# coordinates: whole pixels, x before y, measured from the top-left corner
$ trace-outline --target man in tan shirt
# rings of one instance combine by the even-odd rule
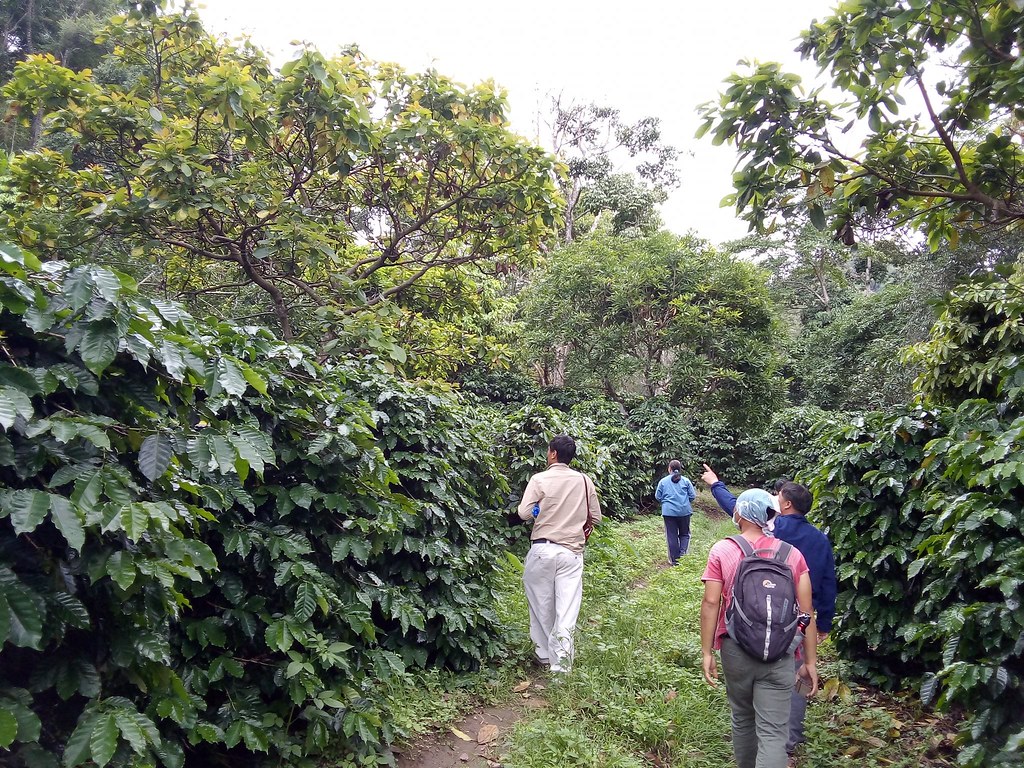
[[[530,479],[518,508],[518,515],[525,520],[534,520],[530,549],[525,562],[523,580],[530,613],[530,632],[538,662],[549,665],[552,672],[566,672],[570,670],[574,652],[573,634],[579,613],[582,595],[583,553],[586,537],[584,529],[589,516],[593,523],[601,521],[601,512],[594,484],[590,478],[568,466],[576,454],[575,441],[567,435],[558,435],[550,441],[547,456],[548,468]],[[534,519],[534,505],[539,505],[539,511]]]

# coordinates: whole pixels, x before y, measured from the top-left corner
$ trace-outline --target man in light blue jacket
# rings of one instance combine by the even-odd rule
[[[662,515],[664,520],[670,563],[677,566],[679,556],[687,554],[690,540],[690,523],[692,512],[692,502],[696,495],[695,488],[689,479],[681,475],[681,462],[673,459],[668,465],[668,474],[660,480],[654,497],[662,504]]]

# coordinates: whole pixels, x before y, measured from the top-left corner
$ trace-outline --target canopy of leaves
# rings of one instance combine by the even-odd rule
[[[0,35],[4,44],[0,47],[0,82],[7,82],[17,61],[36,53],[51,53],[70,68],[78,70],[92,65],[104,50],[95,43],[96,34],[107,16],[119,5],[125,5],[117,0],[6,0],[0,7]]]
[[[764,273],[755,266],[718,252],[698,239],[663,234],[639,239],[599,235],[557,251],[523,294],[523,315],[530,351],[546,383],[595,388],[622,402],[630,392],[651,396],[664,393],[693,416],[716,409],[735,418],[756,422],[767,415],[779,400],[782,387],[777,377],[779,329],[764,283]]]
[[[799,395],[808,402],[828,410],[866,410],[904,403],[909,398],[916,369],[901,361],[901,352],[914,340],[914,329],[907,324],[914,320],[914,313],[908,311],[912,291],[905,285],[893,284],[878,292],[857,295],[848,304],[841,304],[819,316],[806,328],[796,344],[793,366]]]
[[[500,508],[506,488],[468,411],[444,390],[404,382],[366,362],[322,367],[304,347],[278,341],[267,330],[192,319],[175,303],[141,298],[131,278],[104,268],[41,262],[11,246],[0,247],[0,627],[0,712],[0,741],[26,766],[77,765],[169,766],[253,763],[258,752],[292,764],[338,740],[350,748],[372,749],[395,735],[380,700],[381,683],[427,663],[471,668],[501,650],[490,584],[494,563],[505,543]]]
[[[560,183],[566,206],[562,239],[569,243],[578,237],[578,217],[582,214],[596,215],[607,210],[615,221],[616,233],[636,227],[648,232],[657,226],[654,206],[663,201],[667,191],[679,184],[675,163],[678,153],[675,148],[662,142],[659,118],[647,116],[632,124],[625,122],[617,109],[592,103],[582,104],[564,100],[561,95],[551,98],[551,138],[555,153],[566,165],[567,173]]]
[[[308,49],[275,73],[261,52],[216,41],[205,33],[193,11],[164,15],[141,7],[113,20],[104,37],[114,48],[110,61],[137,74],[131,82],[104,82],[88,72],[75,73],[45,55],[21,62],[4,91],[23,117],[46,112],[45,133],[70,139],[65,153],[44,150],[12,158],[10,165],[19,200],[5,214],[5,230],[45,258],[101,260],[131,272],[165,296],[182,298],[205,313],[272,320],[287,340],[306,330],[312,338],[331,337],[331,326],[349,316],[398,296],[431,272],[531,259],[535,247],[556,224],[560,202],[553,159],[508,130],[505,95],[489,82],[467,89],[434,72],[412,75],[393,65],[371,63],[353,50],[331,61]]]
[[[715,143],[734,143],[742,158],[733,182],[737,193],[728,199],[753,227],[773,226],[778,220],[806,213],[820,229],[830,220],[838,238],[849,244],[855,241],[854,228],[879,213],[898,225],[909,222],[922,227],[934,249],[945,239],[955,245],[964,231],[974,233],[987,227],[1014,227],[1024,220],[1023,152],[1018,127],[1024,116],[1024,69],[1021,65],[1024,36],[1024,4],[1016,0],[846,0],[829,17],[805,30],[798,50],[831,77],[804,94],[798,77],[783,72],[777,64],[753,64],[748,74],[733,74],[719,102],[705,106],[701,134],[710,131]],[[855,125],[852,135],[867,135],[858,149],[844,135]],[[826,101],[825,86],[840,94],[841,101]]]

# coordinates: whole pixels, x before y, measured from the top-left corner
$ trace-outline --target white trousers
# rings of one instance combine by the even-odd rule
[[[531,546],[525,561],[523,579],[530,615],[530,633],[538,659],[549,664],[552,671],[568,671],[571,666],[574,653],[573,637],[582,599],[583,556],[555,543],[539,543]]]

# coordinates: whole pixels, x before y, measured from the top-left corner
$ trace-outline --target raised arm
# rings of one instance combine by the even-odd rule
[[[715,500],[723,511],[730,515],[734,512],[737,497],[731,493],[719,479],[716,473],[707,464],[703,464],[704,471],[701,476],[702,481],[706,483],[709,487]]]

